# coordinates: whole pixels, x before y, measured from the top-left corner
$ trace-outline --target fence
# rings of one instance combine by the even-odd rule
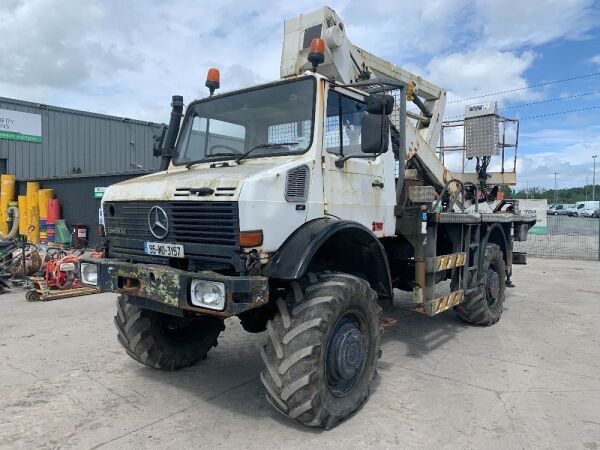
[[[572,217],[564,215],[548,216],[547,229],[547,234],[529,234],[527,242],[515,242],[514,251],[527,252],[530,257],[578,260],[600,260],[600,218]]]

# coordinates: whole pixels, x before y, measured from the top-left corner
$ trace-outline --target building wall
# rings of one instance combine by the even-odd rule
[[[42,143],[0,139],[0,169],[6,162],[6,173],[14,174],[18,180],[34,180],[46,178],[63,177],[76,174],[93,176],[126,173],[138,170],[144,172],[157,170],[161,160],[152,156],[153,136],[159,133],[161,125],[159,124],[38,104],[0,97],[0,109],[19,111],[41,115],[42,131]]]
[[[94,187],[107,187],[111,185],[140,175],[141,174],[127,174],[125,175],[119,175],[88,177],[77,176],[73,177],[41,180],[40,183],[41,187],[53,189],[55,197],[59,199],[61,203],[61,216],[66,222],[71,231],[74,224],[86,224],[89,228],[89,244],[92,248],[99,242],[99,238],[97,230],[98,222],[98,211],[102,200],[94,198]],[[24,195],[26,190],[26,181],[17,182],[17,191],[20,195]]]
[[[159,134],[162,125],[154,123],[56,107],[0,97],[0,109],[41,115],[41,142],[0,139],[0,173],[15,174],[17,181],[17,192],[24,195],[27,181],[38,181],[43,188],[52,188],[62,207],[62,216],[71,230],[74,224],[87,224],[90,231],[89,243],[93,247],[99,240],[97,230],[99,209],[101,200],[94,198],[94,187],[105,187],[118,182],[158,170],[161,160],[152,155],[153,135]]]

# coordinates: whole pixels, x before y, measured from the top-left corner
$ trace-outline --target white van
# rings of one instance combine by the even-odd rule
[[[600,208],[600,201],[581,201],[576,203],[575,209],[571,211],[570,215],[577,217],[577,216],[586,217],[591,217],[596,210]]]

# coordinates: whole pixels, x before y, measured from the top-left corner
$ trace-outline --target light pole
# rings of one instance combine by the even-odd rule
[[[592,201],[595,201],[595,188],[596,184],[595,180],[596,170],[596,158],[599,156],[597,155],[593,155],[592,157],[594,162],[593,169],[593,183],[592,190]]]
[[[554,204],[556,205],[558,204],[557,199],[557,173],[559,172],[555,172],[554,175],[555,175],[554,192]]]
[[[585,193],[585,201],[589,200],[588,199],[588,189],[589,181],[589,177],[586,176]]]

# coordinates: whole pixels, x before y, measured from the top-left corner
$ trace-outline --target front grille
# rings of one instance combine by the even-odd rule
[[[146,202],[112,202],[104,204],[104,217],[106,234],[110,241],[109,250],[110,256],[147,262],[169,262],[164,258],[144,255],[144,242],[148,241],[184,244],[185,257],[193,260],[230,261],[239,250],[239,219],[237,202],[212,202],[192,201]],[[150,232],[148,216],[153,206],[158,206],[166,212],[169,222],[167,235],[160,240]]]
[[[218,245],[237,246],[239,232],[237,203],[233,202],[172,202],[167,213],[173,220],[172,232],[176,242],[184,242]]]

